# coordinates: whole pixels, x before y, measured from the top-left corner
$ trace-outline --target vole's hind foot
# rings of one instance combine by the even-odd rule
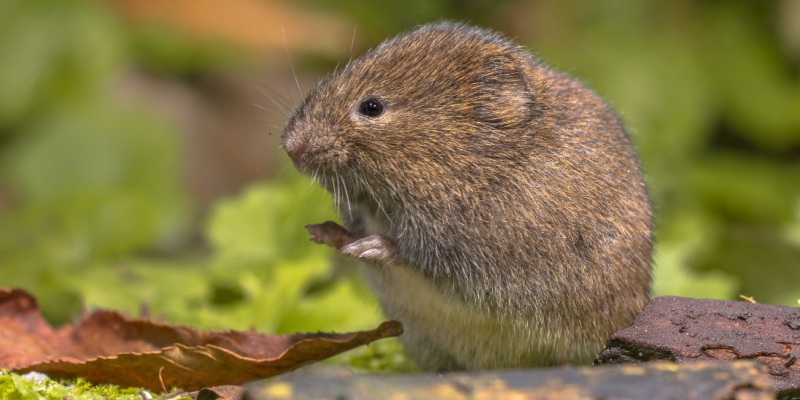
[[[348,230],[334,222],[330,221],[319,224],[310,224],[305,226],[310,236],[310,240],[318,244],[325,244],[339,250],[348,245],[356,241],[358,238],[352,235]]]
[[[397,253],[395,243],[387,237],[382,235],[371,235],[357,240],[339,249],[339,253],[355,257],[363,260],[386,261],[390,261],[396,257]]]

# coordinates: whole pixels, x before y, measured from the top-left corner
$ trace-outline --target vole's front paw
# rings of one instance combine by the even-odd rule
[[[397,251],[394,242],[386,236],[380,235],[371,235],[357,240],[339,249],[339,253],[355,257],[361,259],[366,260],[389,261],[396,257]]]
[[[343,227],[332,221],[328,221],[321,224],[310,224],[305,226],[310,235],[310,240],[311,240],[318,244],[325,244],[339,250],[343,247],[354,242],[357,238],[355,237]]]

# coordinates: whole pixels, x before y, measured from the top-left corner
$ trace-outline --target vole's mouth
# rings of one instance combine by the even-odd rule
[[[339,168],[341,153],[332,146],[328,145],[318,145],[311,143],[306,143],[294,144],[286,143],[284,148],[296,168],[302,173],[313,177],[320,174],[332,179],[336,179],[336,169]],[[328,188],[324,183],[323,187]]]
[[[307,146],[290,149],[286,149],[288,155],[297,169],[305,174],[310,175],[316,173],[322,168],[319,160],[325,158],[327,154],[333,151],[329,148],[317,148],[311,149]]]
[[[310,175],[315,173],[322,169],[326,169],[331,170],[343,162],[344,153],[337,142],[337,137],[332,133],[326,131],[309,134],[302,130],[289,130],[284,133],[282,146],[292,160],[296,168],[302,172]]]

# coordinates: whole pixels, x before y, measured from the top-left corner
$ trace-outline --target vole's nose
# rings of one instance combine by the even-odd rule
[[[291,134],[291,132],[284,132],[282,139],[283,147],[289,156],[292,160],[296,161],[300,160],[307,151],[308,146],[307,141],[301,139],[299,135],[295,134]]]
[[[307,146],[306,144],[298,141],[289,141],[284,144],[284,148],[291,159],[297,161],[302,158],[303,154],[306,152]]]

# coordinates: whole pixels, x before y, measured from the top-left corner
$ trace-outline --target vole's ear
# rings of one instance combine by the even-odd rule
[[[525,55],[508,52],[501,55],[494,54],[483,61],[483,67],[476,75],[477,94],[473,99],[474,108],[477,119],[483,123],[501,129],[512,129],[524,126],[533,118],[534,111],[535,95],[533,88],[525,71],[525,67],[528,62]]]

